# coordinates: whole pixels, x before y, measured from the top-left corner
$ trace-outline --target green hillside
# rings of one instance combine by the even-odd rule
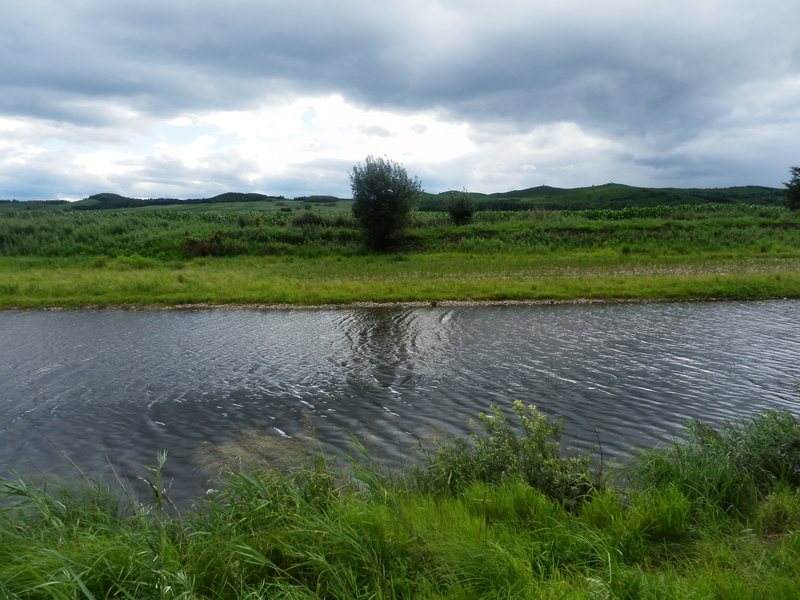
[[[756,186],[705,189],[695,188],[646,188],[610,183],[596,186],[566,189],[544,186],[488,194],[471,193],[479,210],[573,210],[618,209],[634,207],[693,205],[713,203],[720,204],[741,204],[779,206],[785,202],[784,189]],[[311,195],[292,199],[255,193],[228,192],[213,197],[183,200],[173,198],[139,199],[112,193],[95,194],[77,202],[54,201],[0,201],[0,211],[13,210],[150,210],[217,210],[225,212],[276,210],[292,211],[312,208],[316,210],[349,210],[349,200],[327,195]],[[418,208],[423,211],[444,211],[444,199],[451,191],[437,194],[423,193]]]
[[[83,200],[70,204],[69,209],[74,210],[89,210],[138,208],[155,206],[162,207],[174,205],[194,205],[198,204],[205,205],[235,203],[246,203],[284,199],[280,197],[273,197],[256,193],[245,193],[229,192],[209,198],[183,200],[172,198],[144,199],[131,198],[112,193],[102,193],[93,195]]]
[[[57,210],[62,210],[70,204],[67,200],[32,200],[28,201],[10,200],[4,199],[0,201],[0,213],[4,212],[26,210],[26,211],[35,210],[44,210],[48,211]]]
[[[471,194],[475,200],[478,210],[571,210],[616,209],[632,207],[694,205],[711,203],[777,206],[783,204],[785,196],[782,189],[756,186],[705,189],[687,188],[642,188],[620,184],[608,184],[581,188],[565,189],[544,186],[491,194]],[[420,203],[420,210],[444,210],[444,199],[449,192],[436,195],[426,195]]]

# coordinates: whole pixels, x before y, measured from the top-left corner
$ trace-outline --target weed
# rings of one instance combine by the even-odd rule
[[[647,450],[632,464],[629,475],[635,484],[659,489],[665,486],[673,486],[693,502],[744,517],[751,515],[757,503],[781,485],[800,486],[800,426],[796,418],[786,411],[768,411],[744,423],[724,422],[719,429],[695,420],[687,423],[686,439],[677,441],[664,450]]]
[[[560,442],[563,426],[561,422],[551,420],[532,405],[526,406],[517,400],[512,408],[519,422],[516,430],[499,407],[492,407],[488,413],[481,413],[476,421],[472,421],[480,430],[466,438],[455,438],[424,455],[426,463],[424,470],[418,470],[419,483],[432,492],[460,493],[464,487],[474,482],[496,483],[519,480],[572,508],[582,502],[592,490],[602,488],[603,482],[596,476],[601,470],[592,470],[592,453],[562,457]]]

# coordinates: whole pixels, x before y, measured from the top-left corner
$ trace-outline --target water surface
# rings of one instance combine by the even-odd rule
[[[605,456],[625,456],[633,445],[651,445],[672,437],[688,417],[715,422],[777,407],[799,414],[800,301],[763,302],[346,309],[327,310],[85,311],[0,312],[0,463],[26,473],[75,474],[67,456],[89,474],[134,479],[161,449],[169,452],[166,473],[177,496],[190,496],[202,489],[206,474],[196,472],[196,446],[230,440],[236,430],[257,428],[280,437],[302,433],[304,417],[310,417],[326,449],[344,452],[354,434],[378,457],[394,465],[402,464],[420,436],[468,432],[468,419],[493,404],[508,406],[515,399],[538,405],[547,415],[565,419],[565,440],[579,447],[601,444]]]

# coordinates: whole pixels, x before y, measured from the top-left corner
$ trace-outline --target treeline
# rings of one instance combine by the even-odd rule
[[[208,204],[283,200],[284,196],[271,196],[255,193],[244,193],[228,192],[211,198],[191,199],[184,200],[173,198],[141,199],[131,198],[111,193],[102,193],[93,195],[81,201],[74,203],[70,206],[70,210],[101,210],[105,209],[112,210],[150,206],[163,206],[179,204]]]
[[[742,204],[772,206],[782,206],[786,198],[784,190],[758,186],[751,186],[711,189],[641,188],[617,184],[608,184],[583,188],[563,189],[546,186],[493,194],[471,194],[478,211],[581,210],[615,210],[632,207],[644,207],[713,204]],[[449,192],[436,195],[426,195],[419,201],[419,211],[445,211],[445,202]]]
[[[306,203],[314,203],[329,204],[333,205],[340,201],[345,200],[334,196],[326,195],[313,195],[309,196],[305,196],[295,197],[293,200]]]
[[[707,189],[642,188],[613,183],[589,187],[566,189],[544,186],[491,194],[469,193],[477,211],[556,211],[617,210],[635,207],[676,207],[690,205],[718,204],[731,205],[783,206],[786,201],[785,190],[759,186],[749,186]],[[280,195],[273,196],[256,193],[227,192],[213,197],[189,199],[167,198],[138,199],[111,193],[94,194],[78,202],[59,200],[28,201],[0,200],[3,210],[9,210],[13,206],[27,209],[65,204],[68,210],[84,211],[101,210],[115,210],[148,207],[162,207],[180,205],[208,205],[209,211],[217,204],[293,201],[309,207],[346,207],[337,203],[350,200],[330,195],[315,194],[287,199]],[[438,194],[422,193],[416,210],[427,212],[446,212],[446,200],[453,193],[448,191]]]
[[[66,200],[38,200],[22,201],[14,199],[0,199],[0,204],[14,204],[37,205],[60,205],[70,203]]]

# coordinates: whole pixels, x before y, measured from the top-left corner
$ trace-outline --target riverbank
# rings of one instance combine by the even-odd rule
[[[686,256],[633,256],[608,251],[545,255],[513,254],[478,255],[453,253],[304,258],[206,257],[183,262],[124,257],[109,259],[101,257],[70,258],[0,257],[0,309],[113,307],[138,308],[201,308],[225,306],[256,307],[319,307],[496,303],[614,302],[633,301],[793,298],[800,297],[800,254],[788,251],[781,254],[699,253]]]
[[[11,211],[0,213],[0,309],[65,308],[122,306],[132,308],[191,306],[340,306],[360,303],[393,304],[444,302],[548,302],[775,298],[800,296],[800,225],[797,214],[780,207],[720,204],[692,206],[665,206],[604,211],[486,211],[477,213],[469,225],[454,226],[446,213],[414,213],[411,227],[382,254],[365,248],[353,216],[346,212],[282,212],[70,211],[63,212]]]
[[[800,447],[800,423],[787,413],[768,413],[716,429],[694,422],[685,440],[642,453],[616,475],[624,475],[625,487],[616,487],[590,455],[565,457],[559,452],[560,426],[529,407],[515,404],[513,425],[498,411],[479,417],[477,433],[470,439],[453,439],[430,452],[422,469],[386,474],[357,446],[348,471],[341,471],[313,450],[282,472],[265,466],[231,472],[183,515],[172,504],[162,473],[165,457],[142,475],[152,495],[142,500],[121,489],[107,490],[86,479],[81,485],[44,487],[24,479],[0,481],[0,492],[18,504],[0,511],[0,592],[8,598],[133,597],[235,599],[248,598],[329,599],[420,598],[597,599],[602,598],[763,599],[796,597],[800,570],[800,454],[785,449]],[[226,448],[216,448],[216,454],[225,458]]]

